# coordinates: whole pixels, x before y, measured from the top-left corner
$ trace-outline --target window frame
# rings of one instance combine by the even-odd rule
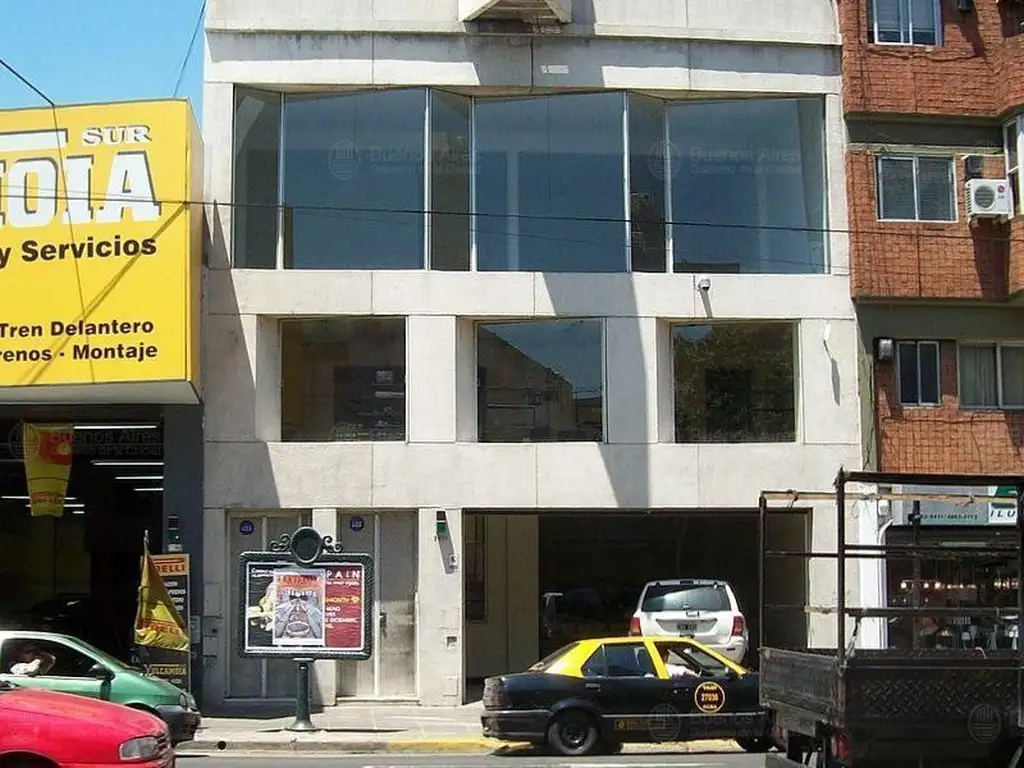
[[[1004,166],[1012,197],[1012,209],[1015,213],[1024,212],[1024,189],[1021,178],[1021,165],[1022,149],[1024,149],[1024,113],[1015,116],[1003,124],[1002,131]],[[1016,165],[1010,166],[1010,144],[1007,133],[1010,128],[1014,132],[1013,149],[1016,156]]]
[[[1004,348],[1024,349],[1024,340],[1000,341],[981,339],[970,339],[957,341],[957,403],[960,410],[989,412],[1004,411],[1017,412],[1024,411],[1024,401],[1019,405],[1005,405],[1004,400],[1003,365],[1003,356],[1002,352]],[[962,384],[960,350],[965,347],[970,348],[987,348],[994,347],[996,352],[996,405],[965,405],[962,400]]]
[[[899,46],[937,47],[944,46],[944,35],[942,5],[941,0],[930,0],[935,33],[935,43],[919,43],[913,42],[914,27],[911,10],[912,0],[871,0],[870,7],[870,43],[874,45]],[[879,2],[890,2],[894,4],[901,19],[899,32],[901,38],[900,42],[883,41],[879,40],[878,9]],[[905,17],[906,23],[902,22]]]
[[[904,340],[897,340],[894,370],[899,403],[901,408],[932,408],[941,406],[942,402],[941,376],[942,355],[940,342],[936,340],[918,340],[906,339]],[[921,345],[934,346],[936,353],[937,368],[936,380],[937,402],[924,402],[921,397]],[[905,401],[902,386],[900,358],[900,348],[906,345],[914,345],[917,369],[917,395],[916,402]]]
[[[931,154],[927,153],[914,154],[900,153],[881,153],[876,156],[875,170],[876,176],[876,217],[879,222],[894,223],[921,223],[954,224],[959,222],[959,203],[956,192],[957,179],[955,157],[944,153]],[[920,207],[919,162],[921,158],[947,160],[950,171],[950,185],[951,207],[953,219],[921,219]],[[915,218],[888,218],[884,216],[884,191],[882,167],[885,161],[912,162],[913,192],[915,212]]]

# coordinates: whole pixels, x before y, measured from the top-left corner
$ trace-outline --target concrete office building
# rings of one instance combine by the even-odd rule
[[[830,0],[652,0],[640,4],[618,0],[321,0],[286,6],[267,0],[211,0],[207,17],[204,101],[209,235],[204,331],[206,413],[203,647],[207,705],[292,697],[295,674],[288,663],[238,658],[236,557],[305,521],[378,559],[376,653],[369,662],[317,662],[316,691],[322,702],[381,697],[456,706],[481,677],[530,664],[556,639],[592,632],[625,633],[640,585],[650,579],[700,575],[730,580],[740,595],[755,644],[759,579],[752,512],[762,487],[828,489],[839,465],[861,466],[856,327],[850,296],[839,33]],[[827,565],[820,575],[790,568],[773,589],[821,603],[835,597]],[[827,504],[778,528],[797,547],[828,536],[834,512]],[[830,642],[830,622],[777,621],[776,632]]]

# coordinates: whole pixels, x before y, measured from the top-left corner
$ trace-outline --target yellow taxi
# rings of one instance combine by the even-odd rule
[[[522,672],[488,678],[484,685],[482,724],[484,737],[548,746],[563,757],[619,752],[623,743],[681,742],[708,739],[734,739],[745,751],[762,752],[774,747],[767,715],[759,706],[759,676],[689,637],[627,637],[592,638],[568,644]]]

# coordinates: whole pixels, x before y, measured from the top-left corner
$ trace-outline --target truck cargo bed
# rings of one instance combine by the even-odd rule
[[[1019,704],[1019,683],[1018,660],[1015,651],[879,650],[856,650],[841,667],[834,651],[795,651],[767,648],[761,651],[761,700],[763,705],[772,709],[814,718],[837,727],[910,730],[964,727],[978,707],[990,707],[1015,723]]]

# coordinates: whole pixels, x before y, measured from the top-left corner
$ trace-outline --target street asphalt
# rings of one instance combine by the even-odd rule
[[[393,754],[332,756],[328,755],[313,756],[255,755],[221,756],[179,755],[176,768],[277,768],[408,768],[751,768],[764,765],[764,756],[740,753],[695,755],[691,754],[649,753],[645,754],[627,754],[605,757],[567,758],[527,755],[508,756],[488,755],[397,755]]]

